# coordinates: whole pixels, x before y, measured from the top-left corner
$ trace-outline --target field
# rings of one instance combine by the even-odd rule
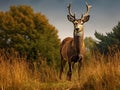
[[[92,55],[92,57],[84,63],[81,70],[81,74],[80,79],[78,79],[77,72],[77,63],[76,63],[74,71],[73,69],[72,81],[67,81],[66,78],[67,66],[66,64],[65,70],[63,75],[62,80],[59,80],[59,70],[56,70],[54,65],[50,67],[50,66],[47,65],[44,58],[40,57],[40,61],[33,62],[32,64],[27,62],[25,57],[20,57],[17,52],[13,51],[12,52],[11,54],[5,53],[5,51],[4,50],[0,50],[0,90],[120,90],[120,60],[119,62],[120,56],[120,52],[116,53],[114,56],[108,55],[108,57],[107,58],[102,55],[98,54],[96,55]]]

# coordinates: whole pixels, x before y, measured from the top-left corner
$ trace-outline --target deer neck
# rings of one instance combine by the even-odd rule
[[[78,55],[79,53],[80,55],[82,48],[81,50],[83,43],[84,45],[84,31],[83,30],[79,32],[76,32],[74,29],[74,47]]]

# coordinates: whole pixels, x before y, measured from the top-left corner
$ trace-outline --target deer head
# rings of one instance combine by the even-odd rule
[[[92,6],[86,2],[86,6],[87,10],[84,14],[83,13],[80,19],[76,19],[75,14],[72,14],[71,9],[71,4],[69,4],[67,8],[68,8],[68,11],[69,15],[67,15],[68,20],[73,23],[74,27],[74,30],[78,32],[81,32],[83,29],[83,24],[88,21],[90,17],[89,13]]]

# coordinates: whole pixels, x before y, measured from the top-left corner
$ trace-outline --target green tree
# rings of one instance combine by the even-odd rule
[[[96,41],[91,37],[87,37],[84,39],[86,50],[86,59],[88,59],[88,61],[91,57],[91,52],[93,52],[95,48]]]
[[[95,37],[99,40],[96,44],[97,49],[102,53],[104,54],[108,54],[109,52],[109,51],[113,50],[111,51],[116,51],[120,50],[120,33],[119,35],[120,31],[120,22],[118,22],[118,25],[117,25],[113,28],[111,32],[107,33],[106,34],[106,35],[101,34],[97,32],[95,32]]]
[[[86,37],[84,40],[87,52],[88,51],[92,51],[95,47],[96,41],[91,37]]]
[[[59,59],[59,46],[60,40],[58,37],[58,32],[56,28],[49,23],[47,18],[43,15],[40,13],[35,13],[33,9],[29,6],[21,5],[19,6],[11,6],[9,11],[4,12],[0,12],[0,48],[8,49],[9,48],[13,48],[18,51],[19,51],[20,55],[25,54],[27,54],[29,60],[34,60],[38,58],[38,53],[45,57],[49,64],[50,63],[54,61]]]

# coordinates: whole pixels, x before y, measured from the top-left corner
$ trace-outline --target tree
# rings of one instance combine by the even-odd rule
[[[96,41],[91,37],[86,37],[84,40],[87,52],[88,51],[92,51],[95,47]]]
[[[50,63],[55,60],[59,59],[59,47],[60,39],[59,39],[57,34],[58,32],[56,28],[50,24],[45,16],[40,13],[34,13],[34,10],[29,6],[22,5],[18,6],[11,6],[9,11],[4,12],[0,12],[0,48],[8,49],[9,48],[13,48],[18,51],[19,51],[20,55],[27,54],[28,59],[30,60],[34,60],[38,58],[38,53],[45,57],[48,62],[49,63]]]
[[[120,33],[119,35],[120,31],[120,22],[117,23],[119,24],[115,26],[112,30],[112,32],[106,33],[106,35],[101,34],[97,32],[95,32],[95,37],[99,40],[97,44],[96,42],[96,46],[101,53],[105,54],[109,54],[109,53],[112,49],[112,53],[113,51],[117,51],[120,50]]]
[[[95,48],[96,41],[91,37],[87,37],[84,39],[86,50],[86,57],[85,57],[88,61],[91,57],[91,52],[93,52]]]

